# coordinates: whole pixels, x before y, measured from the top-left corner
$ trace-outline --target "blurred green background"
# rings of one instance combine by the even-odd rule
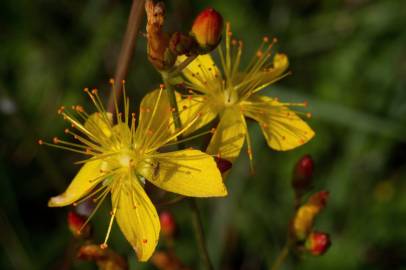
[[[196,1],[175,0],[167,2],[168,11],[167,26],[169,31],[189,29],[193,16],[208,5],[216,8],[232,23],[233,33],[245,42],[245,61],[252,56],[264,35],[279,38],[278,50],[289,54],[293,74],[266,90],[267,94],[286,100],[308,100],[313,117],[309,122],[318,134],[310,143],[292,152],[278,152],[268,149],[256,122],[251,127],[257,176],[250,176],[246,155],[242,155],[227,181],[230,195],[226,198],[200,201],[210,253],[217,269],[268,269],[285,241],[288,220],[292,213],[293,195],[290,186],[292,167],[301,155],[310,153],[316,162],[315,190],[326,189],[332,193],[327,208],[317,220],[316,229],[331,233],[333,245],[324,257],[299,260],[290,257],[281,269],[406,269],[406,87],[406,2],[402,0],[383,1],[361,0],[282,0]],[[68,248],[72,240],[66,224],[67,209],[49,209],[46,204],[49,197],[63,191],[79,167],[72,164],[80,156],[36,145],[37,138],[64,137],[63,130],[66,125],[55,113],[59,105],[89,104],[81,89],[85,87],[97,87],[108,93],[108,79],[113,75],[131,2],[108,0],[73,1],[69,0],[1,0],[0,7],[0,116],[1,121],[0,168],[0,269],[61,269],[70,255]],[[146,40],[141,34],[127,81],[129,92],[135,108],[144,94],[160,84],[159,76],[146,60]],[[179,226],[175,244],[178,256],[193,269],[198,269],[200,263],[195,243],[187,203],[182,202],[170,207]],[[118,229],[114,227],[110,244],[116,251],[129,256],[131,269],[156,269],[149,264],[139,264]],[[101,243],[108,223],[108,204],[93,220],[97,240]],[[94,263],[74,261],[70,269],[96,269]]]

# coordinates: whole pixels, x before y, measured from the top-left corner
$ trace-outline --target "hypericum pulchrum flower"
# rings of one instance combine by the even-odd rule
[[[284,103],[275,98],[256,94],[287,75],[288,59],[285,54],[278,53],[273,55],[271,49],[276,40],[270,41],[268,37],[264,37],[263,41],[250,63],[245,69],[240,69],[240,63],[243,47],[243,43],[232,38],[229,22],[226,26],[225,45],[219,45],[218,51],[223,73],[219,70],[209,54],[199,56],[183,70],[183,74],[186,79],[184,83],[189,92],[180,104],[189,108],[192,115],[197,111],[206,113],[188,132],[195,130],[213,120],[216,116],[220,116],[220,121],[207,149],[207,153],[219,156],[233,162],[239,154],[245,140],[247,141],[248,155],[252,161],[251,145],[245,117],[251,118],[259,123],[269,146],[276,150],[290,150],[307,142],[314,136],[314,132],[297,114],[302,114],[310,118],[310,113],[295,112],[289,107],[296,106],[304,107],[307,103]],[[185,56],[177,58],[179,63],[185,60]]]
[[[65,132],[72,135],[79,143],[75,143],[54,138],[53,143],[47,143],[40,140],[39,143],[57,147],[87,155],[87,159],[77,162],[84,165],[63,194],[50,199],[48,206],[57,207],[80,203],[91,198],[96,205],[94,212],[90,215],[89,220],[106,197],[111,194],[112,209],[110,221],[104,243],[100,246],[106,249],[108,237],[115,219],[121,230],[136,252],[139,260],[144,261],[150,258],[157,244],[160,230],[160,222],[155,208],[144,190],[145,179],[164,190],[188,196],[200,197],[225,196],[227,192],[222,180],[221,175],[212,156],[197,150],[192,149],[169,152],[157,152],[161,147],[176,139],[187,128],[200,118],[200,114],[196,115],[190,122],[185,122],[183,130],[174,130],[171,114],[171,110],[165,91],[161,89],[145,96],[141,103],[139,121],[137,127],[135,114],[129,112],[129,101],[124,92],[124,112],[120,113],[115,101],[116,118],[114,121],[112,114],[105,111],[96,89],[85,91],[93,102],[97,110],[95,114],[88,114],[81,106],[74,106],[72,112],[62,108],[58,112],[72,125],[72,129],[66,129]]]

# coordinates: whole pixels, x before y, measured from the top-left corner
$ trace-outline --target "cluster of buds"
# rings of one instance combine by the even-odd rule
[[[154,3],[153,0],[147,0],[145,6],[147,17],[147,24],[146,28],[148,43],[147,47],[148,59],[157,70],[164,71],[171,69],[175,63],[177,56],[182,55],[192,56],[194,55],[205,54],[216,48],[220,41],[223,28],[223,19],[221,15],[212,8],[208,8],[203,11],[196,17],[189,33],[176,32],[172,34],[165,33],[162,28],[165,20],[165,5],[161,2]]]
[[[302,253],[307,253],[316,256],[322,255],[327,251],[331,244],[330,238],[327,233],[316,231],[314,229],[314,223],[316,218],[319,214],[326,206],[329,195],[329,191],[320,191],[312,194],[305,203],[301,203],[303,195],[310,190],[312,183],[314,163],[310,155],[304,155],[297,163],[294,169],[292,181],[292,186],[295,192],[296,202],[296,211],[294,216],[291,221],[290,234],[292,240],[293,240],[296,250]]]
[[[128,264],[125,258],[112,250],[108,248],[102,248],[98,245],[91,244],[87,244],[80,247],[77,253],[77,258],[81,260],[94,261],[97,265],[100,270],[129,270]]]

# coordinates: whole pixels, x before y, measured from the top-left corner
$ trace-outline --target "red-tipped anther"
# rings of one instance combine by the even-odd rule
[[[160,213],[159,217],[161,226],[161,230],[162,234],[166,237],[171,237],[174,235],[176,228],[176,224],[173,215],[168,211],[164,211]]]
[[[53,143],[56,144],[60,143],[59,142],[59,139],[56,137],[53,138]]]
[[[220,41],[223,27],[223,19],[220,13],[212,8],[207,8],[200,13],[196,18],[193,24],[191,31],[191,35],[194,36],[198,44],[203,48],[213,49]]]
[[[116,81],[112,78],[111,79],[110,77],[109,82],[112,86],[115,82]]]
[[[39,139],[38,142],[39,145],[43,145],[44,141],[43,143],[43,140]]]
[[[231,169],[232,165],[233,164],[229,161],[218,156],[219,157],[214,157],[214,159],[220,172],[223,173]]]
[[[314,231],[308,236],[305,243],[305,247],[308,252],[314,256],[318,256],[322,255],[328,250],[331,245],[331,240],[329,234],[321,232]]]
[[[292,180],[292,187],[298,192],[306,191],[311,185],[314,167],[314,163],[312,157],[309,155],[305,155],[299,159],[294,168],[294,170]]]
[[[164,84],[160,84],[160,89],[164,89],[165,87],[165,85]]]

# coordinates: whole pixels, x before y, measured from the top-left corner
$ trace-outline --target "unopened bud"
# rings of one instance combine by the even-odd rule
[[[292,186],[295,190],[296,192],[300,194],[307,190],[311,185],[313,173],[314,163],[310,155],[305,155],[299,159],[294,168],[294,170],[292,180]]]
[[[308,203],[314,205],[321,209],[320,210],[326,206],[327,202],[330,192],[323,190],[325,191],[321,191],[314,194],[308,199]]]
[[[232,165],[233,164],[229,161],[225,159],[223,159],[219,157],[214,157],[216,163],[218,168],[221,173],[222,174],[231,169]]]
[[[318,232],[315,231],[310,234],[306,240],[305,245],[306,250],[311,254],[315,256],[319,256],[324,254],[329,248],[331,245],[331,241],[328,233]]]
[[[221,40],[221,36],[223,28],[223,19],[221,15],[217,11],[212,8],[207,8],[200,13],[195,19],[190,33],[196,40],[198,44],[199,44],[203,51],[202,53],[207,53],[215,48]]]
[[[171,237],[174,235],[176,228],[176,224],[173,216],[170,212],[166,211],[162,212],[161,212],[159,216],[160,219],[161,229],[162,234],[166,237]]]
[[[292,226],[293,232],[296,239],[300,241],[304,240],[309,234],[313,228],[314,221],[316,217],[320,212],[326,205],[329,192],[325,191],[321,191],[312,195],[308,200],[306,204],[302,205],[297,211],[293,219]]]
[[[90,231],[91,229],[89,224],[84,225],[86,221],[85,217],[80,215],[74,211],[69,211],[67,217],[68,226],[70,230],[75,237],[81,237],[85,238],[89,236],[90,235]]]

